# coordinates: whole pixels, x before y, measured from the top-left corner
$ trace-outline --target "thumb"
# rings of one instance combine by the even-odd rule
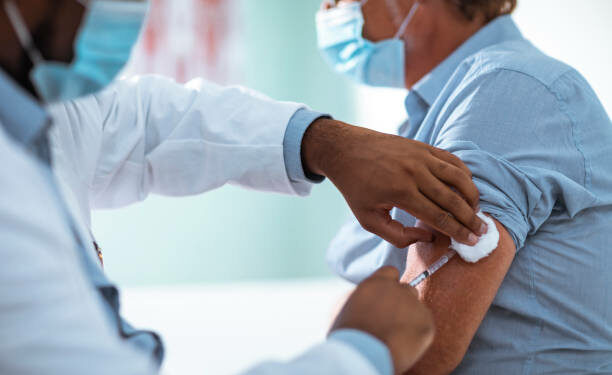
[[[410,244],[417,242],[433,242],[435,238],[434,239],[434,234],[430,231],[422,228],[410,227],[404,227],[405,237],[406,235],[407,240],[411,241]]]
[[[434,238],[432,233],[424,229],[411,227],[406,227],[396,220],[391,217],[388,210],[382,209],[381,210],[371,211],[366,215],[368,215],[363,222],[363,228],[379,236],[392,244],[398,248],[404,248],[416,242],[432,242]]]

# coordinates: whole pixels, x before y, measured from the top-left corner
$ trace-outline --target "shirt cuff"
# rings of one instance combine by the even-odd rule
[[[392,358],[389,349],[378,339],[371,335],[361,331],[353,329],[341,329],[330,334],[329,339],[339,341],[350,346],[358,352],[372,364],[381,375],[393,375],[394,370],[393,367]]]
[[[302,163],[301,148],[303,137],[306,131],[311,124],[318,119],[331,117],[328,115],[302,108],[293,115],[288,124],[283,141],[284,157],[287,174],[290,180],[295,183],[300,182],[319,183],[323,181],[325,177],[318,175],[307,172]]]

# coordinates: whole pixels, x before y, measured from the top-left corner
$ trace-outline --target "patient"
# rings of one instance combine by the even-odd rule
[[[365,20],[362,36],[374,42],[390,38],[405,24],[400,36],[405,45],[404,84],[410,90],[405,102],[408,119],[399,129],[399,135],[432,144],[459,156],[469,167],[481,195],[481,209],[493,218],[500,233],[500,243],[492,255],[477,264],[467,264],[457,257],[418,288],[422,300],[433,310],[437,329],[434,345],[410,373],[419,374],[577,374],[612,373],[612,178],[612,123],[589,84],[574,69],[543,54],[525,39],[509,15],[516,5],[516,0],[419,0],[386,0],[370,0],[361,7]],[[451,240],[439,234],[433,244],[417,244],[409,250],[399,249],[364,231],[354,219],[341,230],[327,252],[330,265],[342,276],[356,283],[383,265],[393,265],[405,271],[403,279],[409,281],[445,252]],[[392,217],[408,227],[416,224],[415,219],[398,209]],[[421,193],[430,196],[438,195],[439,186]],[[412,9],[413,18],[404,21]]]

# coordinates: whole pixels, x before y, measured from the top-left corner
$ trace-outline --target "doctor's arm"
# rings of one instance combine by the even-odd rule
[[[428,233],[403,226],[390,218],[389,209],[399,207],[464,243],[473,243],[483,224],[475,214],[478,192],[471,180],[469,171],[457,157],[422,143],[353,126],[325,118],[300,104],[274,101],[254,91],[238,87],[222,87],[200,79],[181,85],[160,76],[144,76],[120,81],[95,96],[56,106],[52,109],[57,123],[65,134],[59,138],[62,149],[75,149],[69,159],[82,164],[76,167],[89,189],[93,207],[112,208],[143,200],[150,193],[175,196],[198,194],[229,183],[260,190],[305,195],[316,180],[327,177],[337,186],[364,227],[400,247],[404,247],[418,240],[430,240]]]
[[[515,256],[515,245],[508,231],[498,222],[494,220],[500,234],[500,240],[497,249],[488,257],[474,264],[466,263],[457,255],[438,272],[418,286],[419,299],[431,309],[436,327],[436,334],[433,344],[421,359],[407,374],[447,374],[453,371],[461,362],[473,337],[485,316]],[[419,243],[412,246],[408,253],[407,268],[402,278],[402,282],[409,282],[431,264],[449,250],[450,238],[438,234],[434,243]]]

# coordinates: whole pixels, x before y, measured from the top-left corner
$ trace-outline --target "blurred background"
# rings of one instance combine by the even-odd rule
[[[146,202],[121,210],[95,212],[93,218],[94,231],[105,253],[106,270],[117,283],[128,288],[124,302],[125,313],[138,323],[156,327],[166,338],[169,347],[167,369],[170,373],[202,373],[229,374],[267,356],[286,358],[323,337],[336,301],[351,287],[334,279],[323,260],[328,242],[351,213],[342,198],[328,181],[315,188],[309,198],[278,196],[225,187],[201,196],[177,199],[150,197]],[[338,119],[387,132],[394,132],[405,116],[403,102],[406,91],[358,87],[331,72],[320,58],[316,46],[314,16],[321,3],[317,0],[153,0],[149,23],[126,74],[158,73],[171,76],[181,83],[200,76],[219,83],[247,85],[276,99],[304,102],[314,109],[332,114]],[[520,0],[515,19],[527,37],[547,53],[576,67],[592,85],[608,111],[612,114],[612,27],[608,19],[612,13],[612,0]]]

